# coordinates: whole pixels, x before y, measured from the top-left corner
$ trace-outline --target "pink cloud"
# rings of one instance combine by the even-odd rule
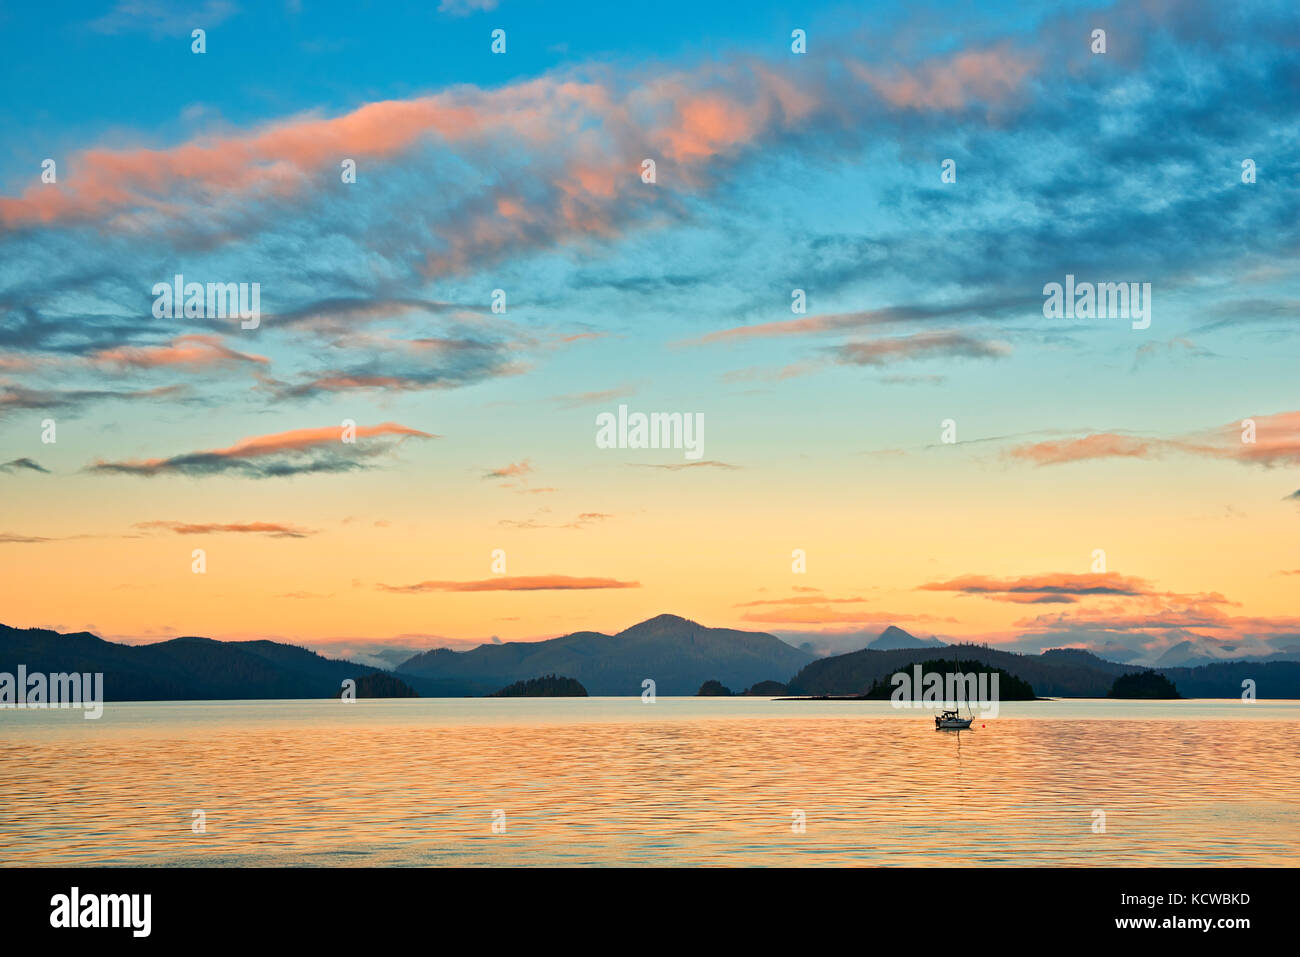
[[[1038,58],[1018,52],[1005,45],[994,49],[960,52],[952,56],[931,59],[914,68],[881,68],[856,62],[851,65],[853,72],[892,106],[914,110],[951,111],[965,108],[974,102],[987,103],[1005,102],[1024,88],[1025,80],[1039,68]]]
[[[229,447],[185,453],[165,458],[113,461],[96,460],[91,471],[152,477],[161,474],[207,475],[240,472],[260,477],[343,471],[358,467],[358,459],[383,450],[384,446],[362,446],[356,439],[394,437],[400,440],[413,437],[427,439],[439,436],[387,421],[375,426],[355,426],[355,435],[347,442],[342,427],[306,428],[246,438]]]
[[[1150,458],[1173,452],[1272,467],[1300,464],[1300,410],[1258,416],[1195,433],[1173,438],[1140,438],[1111,432],[1095,433],[1072,439],[1047,441],[1016,446],[1007,450],[1007,456],[1041,466],[1109,458]]]
[[[226,347],[219,336],[194,334],[175,337],[167,346],[147,347],[119,347],[97,351],[89,358],[92,363],[102,365],[128,366],[138,368],[155,368],[185,365],[201,367],[243,362],[269,364],[269,360],[263,356],[241,353]]]
[[[1140,439],[1113,433],[1099,433],[1076,439],[1057,441],[1047,441],[1017,446],[1008,450],[1008,456],[1040,466],[1095,459],[1119,457],[1146,458],[1155,451],[1169,448],[1170,444],[1158,440]]]
[[[422,147],[451,150],[473,166],[487,158],[503,169],[502,157],[527,157],[526,175],[500,177],[477,192],[459,195],[451,209],[430,225],[436,239],[427,251],[416,251],[417,265],[430,277],[458,272],[511,251],[546,248],[567,240],[618,235],[633,218],[653,211],[671,216],[680,193],[704,187],[723,164],[780,136],[821,122],[857,132],[865,108],[950,110],[964,104],[1008,98],[1032,71],[1032,60],[1002,48],[949,54],[912,68],[889,71],[826,56],[809,69],[792,73],[755,60],[712,61],[691,70],[648,69],[624,82],[601,65],[488,89],[462,85],[412,99],[375,101],[339,116],[295,115],[239,132],[197,138],[167,147],[93,148],[71,155],[57,184],[34,184],[17,196],[0,197],[0,229],[79,223],[109,230],[161,231],[187,226],[196,208],[228,210],[232,225],[218,234],[227,241],[244,237],[256,217],[238,215],[263,200],[304,201],[318,195],[322,177],[336,177],[342,159],[356,159],[360,176]],[[648,157],[660,163],[659,185],[652,188],[640,180],[640,161]],[[864,98],[861,83],[876,95]]]

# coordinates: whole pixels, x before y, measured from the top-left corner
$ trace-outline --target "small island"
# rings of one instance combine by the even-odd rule
[[[950,690],[949,678],[963,676],[976,681],[973,688],[963,684],[964,692],[971,695],[971,704],[990,699],[1001,701],[1040,701],[1029,683],[1004,669],[989,666],[977,660],[955,660],[929,659],[875,678],[864,691],[854,694],[818,694],[778,698],[783,701],[849,701],[880,700],[922,702],[939,701],[945,700]],[[997,678],[996,695],[992,686],[992,676]]]
[[[393,676],[377,671],[355,680],[355,698],[400,698],[419,697],[418,693],[404,682]],[[343,698],[347,690],[345,686],[340,691],[338,697]]]
[[[778,681],[770,680],[758,682],[743,692],[744,695],[753,696],[775,697],[784,695],[788,693],[788,686]]]
[[[541,677],[518,681],[487,696],[490,697],[587,697],[588,693],[584,686],[575,679],[552,674]]]
[[[1181,699],[1182,695],[1177,690],[1176,685],[1165,676],[1155,671],[1142,671],[1123,675],[1117,678],[1107,694],[1107,698],[1126,699]]]
[[[947,691],[949,675],[968,675],[980,677],[996,675],[998,679],[996,699],[1000,701],[1030,701],[1037,700],[1034,690],[1028,682],[1002,668],[991,667],[977,660],[949,660],[931,659],[913,665],[909,668],[875,679],[862,696],[867,700],[892,700],[899,687],[894,678],[895,673],[905,674],[909,679],[901,700],[922,701],[927,678],[933,674],[940,679],[940,687]],[[918,672],[921,676],[920,683],[914,680]]]
[[[731,690],[723,685],[718,680],[710,679],[703,683],[697,692],[697,696],[730,696],[733,694]]]

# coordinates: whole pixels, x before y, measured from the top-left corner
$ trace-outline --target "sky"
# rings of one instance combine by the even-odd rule
[[[885,627],[1021,650],[1075,646],[1151,660],[1184,640],[1216,653],[1263,654],[1300,643],[1300,403],[1295,326],[1300,313],[1300,15],[1293,3],[941,4],[548,4],[508,0],[333,4],[123,1],[0,10],[0,621],[138,642],[186,635],[287,640],[337,655],[544,638],[579,630],[615,632],[659,613],[774,634],[824,653],[859,648]],[[702,421],[699,449],[602,447],[597,423],[620,410]],[[1047,290],[1068,283],[1137,283],[1147,317],[1052,313]],[[159,306],[175,276],[258,290],[255,319]]]

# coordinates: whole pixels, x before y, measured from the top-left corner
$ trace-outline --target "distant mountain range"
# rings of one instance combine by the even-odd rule
[[[1280,648],[1268,655],[1243,655],[1234,644],[1207,638],[1183,641],[1169,647],[1149,664],[1156,668],[1190,667],[1226,661],[1300,661],[1300,643]],[[1139,656],[1128,660],[1143,661]]]
[[[121,645],[86,633],[64,634],[42,629],[19,629],[0,625],[0,671],[14,672],[21,663],[31,672],[103,672],[106,700],[177,700],[338,697],[343,681],[380,673],[398,678],[422,696],[487,696],[517,682],[552,674],[576,680],[593,695],[641,695],[643,679],[651,678],[659,695],[691,695],[707,679],[716,678],[740,688],[792,674],[813,658],[768,634],[705,627],[677,616],[661,615],[613,635],[585,631],[549,640],[484,645],[465,652],[438,649],[413,656],[393,671],[325,657],[306,649],[266,640],[229,642],[189,636],[147,645]]]
[[[398,673],[442,688],[441,694],[487,694],[516,681],[551,673],[576,679],[593,695],[641,695],[643,679],[653,679],[657,695],[693,695],[705,680],[715,679],[731,687],[745,688],[763,680],[781,680],[811,661],[813,656],[769,634],[708,627],[681,617],[664,614],[612,635],[587,631],[543,641],[483,645],[464,653],[439,648],[419,654],[397,667]]]
[[[860,651],[818,659],[770,634],[708,627],[674,615],[660,615],[613,635],[584,631],[545,641],[486,644],[465,652],[440,649],[416,654],[391,671],[325,657],[304,648],[265,640],[227,642],[189,636],[147,645],[123,645],[83,633],[68,634],[0,625],[0,672],[15,673],[21,663],[31,672],[103,672],[106,700],[181,700],[338,697],[343,681],[377,674],[399,679],[423,697],[488,695],[517,682],[553,675],[576,680],[593,695],[640,696],[644,678],[654,679],[657,695],[692,696],[708,680],[736,689],[772,681],[785,683],[790,694],[860,694],[874,681],[929,658],[976,660],[1024,679],[1043,697],[1105,697],[1116,677],[1135,668],[1076,649],[1049,650],[1040,654],[1018,654],[970,644],[947,645],[935,639],[920,639],[893,625]],[[1243,680],[1253,680],[1259,698],[1300,698],[1300,661],[1250,660],[1156,668],[1187,697],[1241,697]],[[379,687],[392,684],[373,678],[368,684]]]
[[[359,680],[377,669],[323,657],[309,650],[266,640],[227,642],[198,637],[182,637],[152,644],[135,646],[109,642],[88,633],[63,634],[45,629],[18,629],[0,624],[0,671],[13,674],[21,663],[31,672],[103,672],[105,700],[200,700],[338,697],[345,679]]]
[[[1000,668],[1029,682],[1040,697],[1105,697],[1118,676],[1135,670],[1134,666],[1111,661],[1079,649],[1052,649],[1036,655],[1020,654],[969,644],[942,645],[938,656],[934,645],[907,646],[908,633],[892,626],[881,637],[889,633],[888,649],[879,648],[880,639],[860,651],[819,659],[808,664],[787,683],[791,695],[848,695],[866,692],[873,681],[928,658],[977,660],[991,667]],[[1184,697],[1240,698],[1243,679],[1255,680],[1258,698],[1300,698],[1300,662],[1270,659],[1202,664],[1197,666],[1153,669],[1176,683]]]

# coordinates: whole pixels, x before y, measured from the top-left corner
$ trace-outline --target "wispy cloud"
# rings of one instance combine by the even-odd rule
[[[717,460],[702,460],[689,462],[664,464],[652,463],[628,463],[629,467],[650,468],[674,471],[698,468],[709,468],[727,470],[737,470],[743,467]]]
[[[454,16],[466,16],[479,12],[486,12],[494,10],[499,6],[499,0],[440,0],[438,11]]]
[[[354,345],[366,356],[348,367],[336,367],[304,374],[295,381],[264,380],[279,399],[308,399],[330,394],[363,391],[410,392],[456,388],[496,377],[518,375],[528,367],[511,357],[508,344],[466,337],[428,337],[404,340],[380,337],[364,337],[355,342],[344,341],[339,344],[342,349]]]
[[[1107,458],[1145,458],[1162,451],[1177,448],[1177,444],[1156,439],[1145,439],[1113,433],[1098,433],[1074,439],[1044,441],[1020,445],[1009,449],[1007,453],[1010,457],[1040,466]]]
[[[119,401],[134,402],[158,400],[176,400],[188,393],[184,386],[174,385],[141,390],[81,389],[48,389],[0,384],[0,416],[12,410],[36,409],[41,410],[76,409],[100,401]]]
[[[208,0],[199,6],[165,0],[119,0],[112,10],[86,24],[94,32],[111,35],[138,32],[145,32],[155,39],[180,36],[188,37],[193,28],[211,29],[237,13],[238,7],[227,0]]]
[[[135,523],[134,527],[145,529],[166,529],[181,535],[204,535],[230,533],[257,534],[280,538],[303,538],[315,534],[315,531],[283,523],[267,522],[227,523],[190,523],[156,520],[147,522]]]
[[[498,524],[506,527],[523,530],[531,530],[551,528],[558,529],[582,529],[605,521],[615,516],[607,513],[587,512],[581,513],[572,520],[564,523],[546,523],[533,519],[519,520],[501,519]]]
[[[922,591],[951,592],[982,597],[997,601],[1018,604],[1078,604],[1081,599],[1096,598],[1137,599],[1162,603],[1173,601],[1203,607],[1233,604],[1220,593],[1185,594],[1158,589],[1142,578],[1107,572],[1083,574],[1063,573],[1048,573],[1010,578],[999,578],[982,575],[968,575],[945,581],[930,582],[917,587]]]
[[[1172,453],[1179,453],[1227,460],[1269,468],[1300,464],[1300,411],[1290,411],[1253,417],[1214,428],[1169,438],[1144,438],[1113,432],[1094,433],[1072,439],[1044,441],[1013,446],[1006,453],[1009,457],[1041,466],[1111,458],[1150,458]]]
[[[517,463],[512,463],[502,467],[490,470],[483,475],[483,479],[508,480],[522,479],[533,471],[530,461],[526,459]]]
[[[743,621],[772,624],[833,625],[854,624],[858,625],[875,624],[883,626],[900,621],[919,620],[934,620],[927,616],[873,610],[847,611],[833,609],[823,606],[801,606],[789,608],[747,612],[741,616]]]
[[[969,575],[946,581],[928,583],[918,586],[918,590],[955,592],[967,595],[976,595],[1000,601],[1027,604],[1052,603],[1075,603],[1082,596],[1115,595],[1132,596],[1150,594],[1149,586],[1144,580],[1111,573],[1083,574],[1051,573],[1010,579],[1002,579],[978,575]]]
[[[6,472],[11,473],[23,470],[33,471],[46,474],[50,474],[49,470],[43,467],[39,463],[29,458],[24,457],[14,459],[4,463],[0,463],[0,472]]]
[[[796,319],[779,320],[727,328],[679,343],[683,345],[702,345],[756,339],[841,333],[862,329],[963,318],[994,318],[1024,307],[1041,305],[1041,297],[1021,297],[960,301],[944,304],[910,304],[851,312],[812,315]]]
[[[358,328],[367,324],[414,314],[422,314],[465,318],[489,312],[483,303],[451,302],[420,298],[337,296],[305,303],[292,309],[266,316],[265,320],[268,325],[343,335],[355,334]]]
[[[223,211],[197,231],[208,241],[231,241],[252,228],[271,228],[273,218],[258,214],[262,205],[309,205],[320,170],[347,156],[374,166],[401,157],[450,151],[469,164],[494,163],[498,174],[455,202],[417,215],[436,240],[418,267],[427,277],[452,275],[508,255],[550,247],[578,237],[612,237],[653,214],[652,192],[636,188],[639,159],[649,148],[673,169],[677,189],[704,189],[717,167],[791,132],[817,127],[855,128],[864,112],[883,109],[911,115],[919,110],[945,112],[1007,99],[1005,86],[964,79],[956,87],[944,77],[966,76],[970,63],[995,59],[1000,65],[991,75],[1007,79],[1024,57],[1008,48],[941,56],[917,67],[847,73],[851,60],[830,52],[796,75],[759,61],[739,58],[675,71],[656,64],[622,77],[599,67],[566,71],[489,89],[464,86],[428,96],[368,103],[342,116],[290,116],[251,130],[202,137],[167,148],[92,148],[73,157],[79,175],[0,200],[0,228],[82,222],[155,234],[185,224],[194,210]],[[865,82],[881,95],[858,110],[844,108],[858,99],[843,94]],[[125,15],[107,23],[131,23]]]
[[[471,581],[427,581],[407,586],[377,585],[380,590],[402,593],[442,592],[522,591],[560,591],[640,588],[640,582],[594,577],[575,577],[559,575],[537,576],[502,576],[495,578]]]
[[[852,604],[868,602],[870,599],[860,597],[842,598],[832,598],[821,595],[810,595],[807,594],[785,598],[754,600],[737,604],[733,607],[804,605],[837,604]]]
[[[294,430],[244,439],[230,447],[144,460],[96,461],[89,471],[150,477],[166,474],[181,474],[199,477],[221,474],[232,474],[255,478],[277,477],[326,472],[344,472],[371,467],[363,461],[391,450],[392,442],[344,442],[344,429],[334,427]],[[432,439],[440,436],[389,422],[374,426],[356,426],[355,439]]]
[[[636,393],[631,387],[618,387],[609,389],[567,394],[553,397],[551,401],[563,408],[576,408],[587,405],[610,402],[629,397]]]
[[[194,334],[178,336],[166,345],[150,347],[118,347],[100,350],[92,354],[91,361],[99,365],[147,369],[174,366],[206,367],[242,363],[269,365],[267,357],[239,352],[224,345],[221,336]]]
[[[829,351],[840,362],[845,364],[882,367],[902,360],[931,358],[1001,358],[1010,354],[1012,348],[1004,342],[984,340],[965,334],[952,332],[924,332],[901,337],[851,342],[833,348]]]

